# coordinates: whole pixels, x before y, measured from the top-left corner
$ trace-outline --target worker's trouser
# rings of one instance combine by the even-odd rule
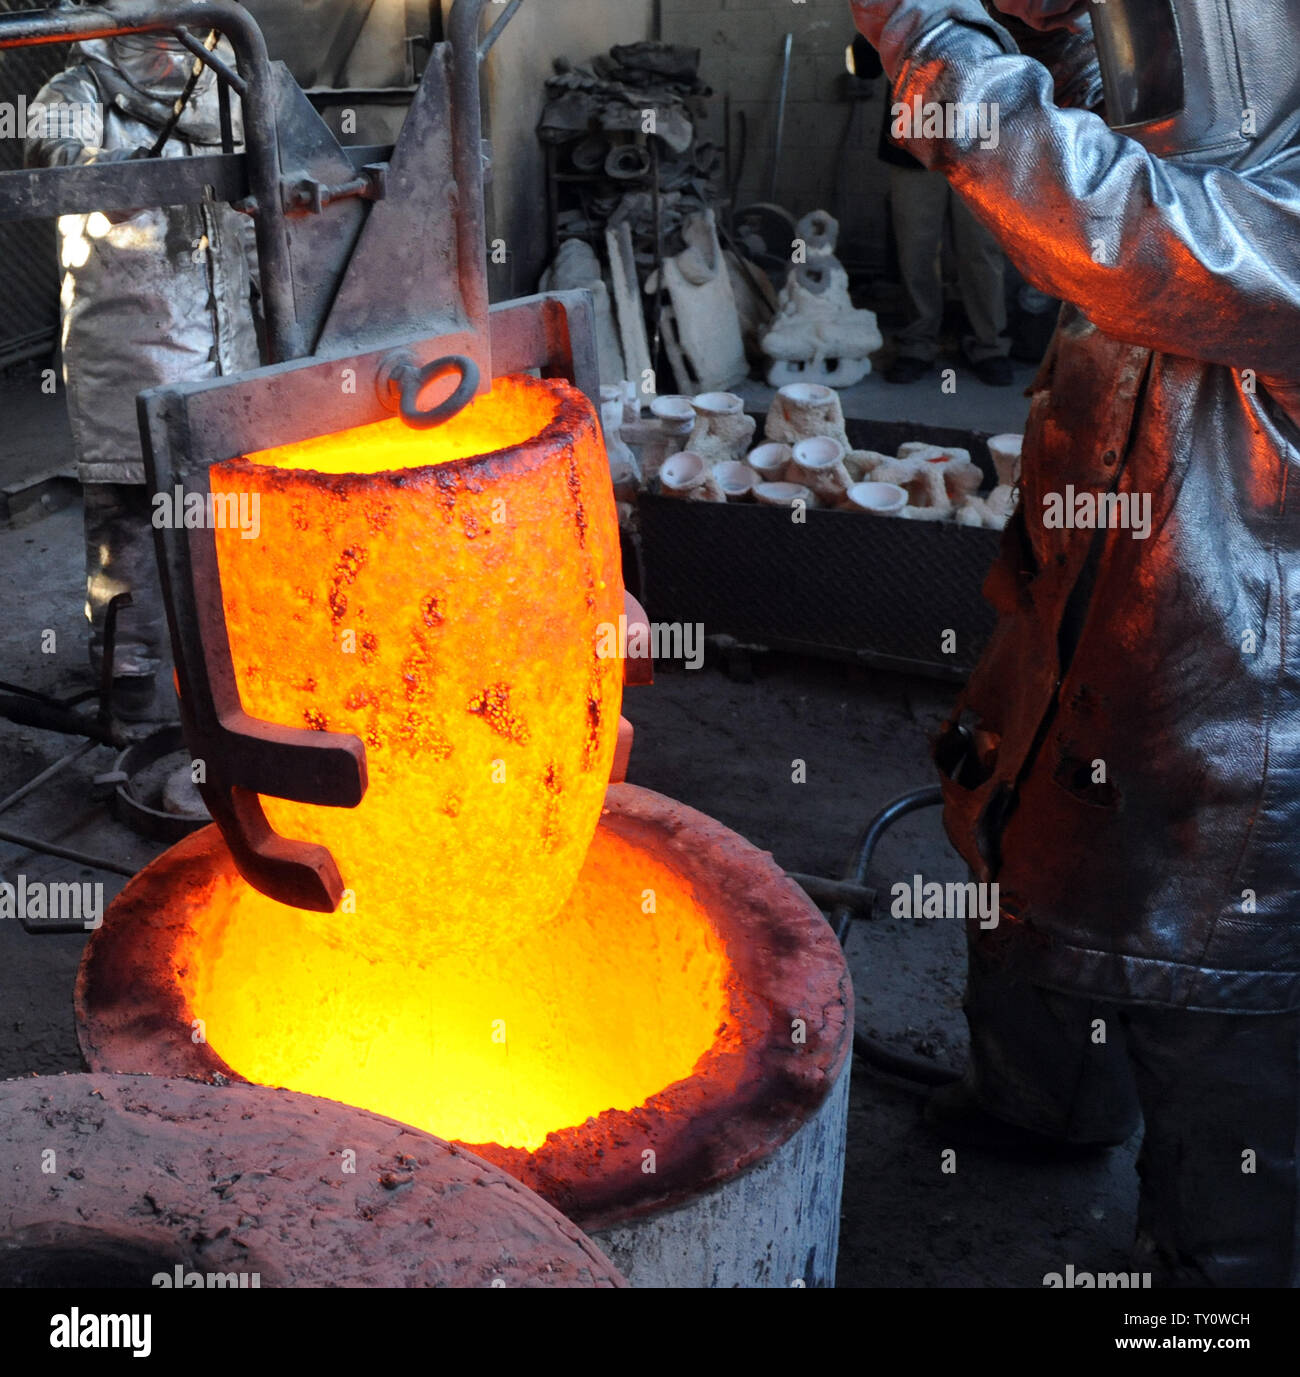
[[[1146,1119],[1139,1166],[1138,1260],[1160,1286],[1293,1287],[1300,1285],[1300,1187],[1296,1146],[1300,1135],[1300,1013],[1247,1016],[1099,1002],[1038,988],[1009,971],[972,940],[966,1008],[972,1051],[968,1080],[983,1108],[1008,1121],[1075,1144],[1122,1142]]]
[[[890,166],[890,195],[900,272],[911,310],[911,321],[897,336],[898,355],[932,363],[937,358],[944,310],[944,295],[940,255],[950,210],[960,291],[972,332],[962,345],[972,363],[1010,354],[1010,341],[1002,336],[1007,324],[1004,257],[994,237],[980,224],[941,172]]]
[[[145,484],[89,483],[83,484],[87,590],[86,612],[91,625],[90,665],[98,675],[103,658],[106,616],[109,603],[117,593],[130,592],[131,606],[119,608],[116,624],[113,672],[116,677],[155,676],[166,657],[166,624],[155,551],[150,490]]]

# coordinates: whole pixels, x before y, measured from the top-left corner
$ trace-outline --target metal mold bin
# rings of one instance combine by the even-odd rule
[[[745,644],[860,662],[876,667],[959,681],[967,678],[994,627],[994,612],[981,595],[981,585],[1000,547],[1000,533],[946,522],[927,523],[827,510],[809,510],[804,523],[796,524],[787,510],[748,504],[697,503],[644,493],[638,502],[638,569],[628,568],[628,583],[640,590],[652,621],[702,624],[705,636],[728,636]],[[892,454],[908,440],[965,447],[986,474],[986,491],[996,481],[984,434],[898,422],[848,421],[847,430],[854,447]],[[955,649],[945,652],[945,633],[955,632]]]

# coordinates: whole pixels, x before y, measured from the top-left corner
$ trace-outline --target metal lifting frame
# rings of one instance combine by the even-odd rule
[[[478,36],[485,0],[455,0],[445,43],[436,44],[391,157],[382,149],[342,149],[281,64],[271,64],[257,23],[232,0],[109,0],[0,17],[0,48],[144,33],[174,34],[242,100],[246,153],[0,173],[0,220],[187,202],[215,196],[253,215],[272,361],[251,374],[155,388],[138,400],[146,467],[153,490],[199,494],[206,510],[210,466],[248,453],[382,420],[398,408],[412,420],[437,420],[415,410],[420,384],[456,359],[463,398],[501,374],[532,371],[569,379],[599,402],[591,300],[586,292],[556,293],[488,306],[479,65],[522,0],[514,0],[481,42]],[[332,912],[343,894],[343,880],[326,848],[278,836],[268,824],[259,794],[326,806],[356,806],[366,789],[365,748],[355,736],[278,726],[252,719],[241,706],[225,624],[214,531],[165,528],[156,533],[187,744],[208,769],[202,793],[246,880],[268,895],[292,906]],[[186,30],[214,30],[229,38],[238,71],[213,58]],[[352,370],[356,392],[344,393],[338,384],[342,369]]]

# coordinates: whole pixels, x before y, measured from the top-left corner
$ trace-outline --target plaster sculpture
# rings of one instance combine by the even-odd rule
[[[725,498],[722,489],[714,475],[712,467],[701,455],[690,450],[684,450],[670,457],[661,468],[659,476],[662,489],[665,495],[693,501],[723,502]]]
[[[723,392],[705,392],[693,398],[692,405],[696,414],[696,422],[686,447],[704,458],[709,465],[729,461],[743,461],[752,441],[756,428],[756,420],[745,414],[743,400],[734,394]]]
[[[871,372],[870,356],[884,344],[873,312],[855,309],[850,298],[848,275],[833,253],[839,225],[826,212],[816,212],[799,222],[795,251],[800,256],[780,294],[777,314],[762,340],[762,350],[770,360],[766,381],[777,388],[796,382],[816,383],[841,388],[855,384]]]

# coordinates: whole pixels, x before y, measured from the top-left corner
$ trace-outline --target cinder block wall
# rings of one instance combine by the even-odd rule
[[[529,0],[519,10],[487,59],[485,77],[486,118],[495,160],[493,183],[489,191],[490,232],[506,241],[508,264],[489,268],[493,298],[499,300],[534,292],[548,253],[544,156],[534,131],[545,100],[544,83],[556,57],[566,57],[584,66],[592,56],[618,44],[634,43],[653,37],[654,0]],[[501,5],[489,4],[484,26],[501,12]]]
[[[776,200],[797,217],[820,206],[841,216],[843,251],[879,269],[886,262],[886,170],[875,155],[886,96],[883,77],[876,83],[873,96],[857,114],[848,144],[844,140],[852,106],[840,96],[846,49],[855,34],[847,0],[661,0],[662,38],[701,48],[703,75],[717,91],[730,91],[733,153],[737,150],[738,115],[743,110],[748,121],[748,147],[737,203],[767,199],[778,103],[784,34],[793,33],[794,41],[783,150],[778,168]]]

